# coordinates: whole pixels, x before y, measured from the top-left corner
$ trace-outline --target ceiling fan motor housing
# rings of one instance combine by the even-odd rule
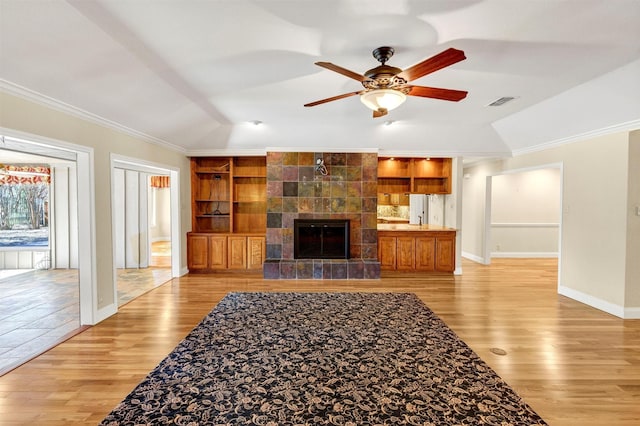
[[[394,55],[394,50],[392,47],[384,46],[374,50],[372,54],[382,64],[365,72],[364,75],[368,79],[361,82],[366,89],[372,90],[379,89],[394,89],[403,91],[401,86],[408,84],[406,79],[396,76],[404,70],[399,68],[387,65],[386,62]]]
[[[362,85],[367,89],[390,89],[403,90],[403,86],[407,84],[407,81],[403,78],[396,75],[403,71],[399,68],[382,65],[366,72],[365,75],[369,79],[362,81]]]

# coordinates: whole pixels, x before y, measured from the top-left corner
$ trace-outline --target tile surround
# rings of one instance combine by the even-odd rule
[[[267,230],[266,234],[267,256],[263,269],[264,277],[270,279],[375,279],[380,277],[380,266],[377,258],[377,153],[325,153],[297,152],[267,152]],[[350,260],[293,259],[293,222],[295,218],[334,219],[350,219]],[[315,170],[317,159],[322,159],[328,173],[324,175]]]

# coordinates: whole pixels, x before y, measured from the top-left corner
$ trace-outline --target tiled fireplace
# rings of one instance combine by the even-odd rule
[[[377,259],[377,153],[324,153],[302,152],[267,152],[267,231],[266,235],[267,257],[263,269],[264,279],[376,279],[380,277],[380,265]],[[296,259],[294,255],[294,219],[349,219],[349,259]],[[324,169],[318,165],[319,160],[323,163]]]

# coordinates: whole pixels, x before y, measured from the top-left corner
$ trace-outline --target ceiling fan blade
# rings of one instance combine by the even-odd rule
[[[376,111],[375,109],[373,112],[373,118],[378,118],[387,115],[388,111],[389,110],[385,109],[382,108]]]
[[[303,106],[307,107],[310,107],[329,102],[341,99],[352,96],[358,95],[362,93],[364,91],[359,91],[355,92],[351,92],[324,99],[309,103],[308,103]]]
[[[454,48],[450,48],[442,52],[425,60],[406,69],[398,75],[408,81],[412,81],[419,78],[463,60],[467,58],[466,57],[463,51]]]
[[[457,102],[465,98],[468,92],[459,90],[448,89],[419,86],[415,86],[409,85],[408,88],[410,89],[408,95],[413,96],[425,97]]]
[[[353,79],[362,82],[370,79],[365,76],[357,73],[329,62],[316,62],[315,64],[321,67],[325,68],[343,75]]]

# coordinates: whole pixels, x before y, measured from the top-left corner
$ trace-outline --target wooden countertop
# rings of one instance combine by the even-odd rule
[[[408,218],[404,218],[384,216],[379,216],[377,217],[378,221],[383,221],[380,223],[403,223],[407,224],[409,223],[409,219]]]
[[[436,225],[399,224],[384,224],[377,224],[377,231],[399,231],[418,232],[441,231],[447,231],[456,232],[456,229],[442,226]]]

